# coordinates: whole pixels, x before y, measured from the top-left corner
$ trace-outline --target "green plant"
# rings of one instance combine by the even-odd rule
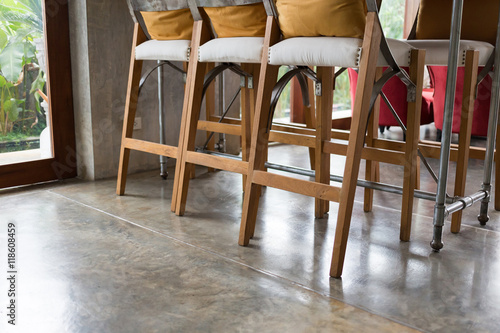
[[[36,53],[35,39],[43,37],[43,21],[41,0],[2,0],[0,7],[0,132],[3,136],[16,128],[21,131],[33,128],[34,123],[31,127],[26,126],[25,121],[37,117],[36,112],[40,113],[39,95],[34,98],[30,96],[39,89],[43,89],[45,82],[45,74],[37,68],[38,61]],[[20,124],[16,124],[19,120]]]
[[[399,39],[403,38],[404,16],[405,4],[405,0],[383,0],[379,15],[382,26],[386,37]]]
[[[15,98],[15,89],[12,89],[16,86],[8,81],[2,76],[0,76],[0,131],[4,136],[12,130],[13,124],[17,119],[21,109],[19,106],[23,101]]]
[[[333,102],[337,109],[338,110],[347,110],[351,109],[350,83],[347,71],[345,71],[337,77],[335,81],[334,101]]]

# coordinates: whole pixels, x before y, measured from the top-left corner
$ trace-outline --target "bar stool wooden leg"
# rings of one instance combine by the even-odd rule
[[[454,196],[464,196],[465,192],[466,180],[470,147],[472,123],[477,83],[479,51],[469,50],[466,53],[463,94],[459,140],[458,154],[456,171]],[[452,215],[451,233],[458,233],[461,227],[462,209]]]
[[[185,95],[182,116],[178,148],[178,157],[177,159],[172,202],[172,210],[178,215],[183,215],[185,207],[190,177],[191,164],[186,163],[185,157],[188,151],[193,151],[195,147],[195,141],[202,99],[202,94],[205,70],[205,64],[197,62],[198,49],[201,44],[207,41],[210,37],[209,29],[205,26],[203,21],[195,21],[193,28],[193,37],[191,45],[192,54],[188,70]]]
[[[246,247],[254,233],[259,201],[261,192],[261,185],[253,183],[254,170],[263,170],[267,157],[267,151],[269,139],[269,132],[267,128],[268,122],[271,98],[273,88],[277,81],[279,66],[272,66],[267,63],[268,48],[278,41],[280,36],[279,29],[273,17],[268,17],[267,21],[265,38],[263,46],[263,52],[259,77],[254,122],[252,126],[251,145],[248,168],[242,212],[242,217],[238,244]]]
[[[188,105],[188,100],[189,96],[188,92],[190,88],[190,78],[191,77],[187,76],[185,87],[183,106],[181,117],[181,122],[178,143],[178,147],[176,161],[176,167],[175,171],[173,187],[171,203],[171,211],[175,212],[176,207],[177,203],[177,199],[179,180],[178,176],[179,172],[178,166],[180,165],[182,157],[182,151],[181,149],[184,138],[186,120],[187,112],[186,110]]]
[[[407,130],[406,134],[405,155],[402,204],[401,215],[401,219],[400,240],[405,241],[409,241],[410,237],[413,206],[414,200],[414,192],[417,181],[417,167],[418,157],[417,153],[419,138],[422,96],[425,59],[425,50],[412,50],[410,64],[410,78],[416,85],[416,93],[415,102],[408,102]]]
[[[208,88],[205,96],[206,114],[206,120],[213,120],[212,118],[215,114],[215,86],[213,82]],[[213,136],[209,142],[208,141],[207,148],[208,150],[213,151],[215,146],[215,140]],[[206,73],[209,73],[214,67],[215,63],[207,63]],[[213,168],[208,168],[208,172],[213,172],[216,170]],[[207,139],[209,139],[211,134],[210,132],[207,132]]]
[[[133,41],[129,73],[126,102],[125,106],[123,130],[122,134],[119,164],[116,193],[119,195],[124,195],[125,190],[130,153],[130,149],[125,147],[126,139],[132,137],[134,121],[137,107],[139,88],[143,61],[135,59],[135,47],[148,39],[139,25],[140,24],[135,24]]]
[[[380,107],[380,96],[378,96],[373,108],[373,111],[369,119],[368,124],[368,129],[367,133],[366,142],[367,146],[373,146],[374,141],[378,136],[379,121]],[[374,182],[378,180],[378,175],[379,163],[375,161],[369,160],[367,159],[365,163],[365,180]],[[364,208],[363,206],[365,212],[371,212],[373,208],[373,195],[374,191],[373,189],[365,188],[364,193]],[[378,68],[376,72],[376,78],[379,79],[383,72],[383,68]]]
[[[350,225],[361,157],[369,111],[371,94],[373,89],[376,68],[381,36],[382,33],[376,16],[372,13],[368,13],[363,44],[363,56],[361,60],[359,71],[359,78],[356,90],[357,94],[353,110],[353,114],[346,157],[346,161],[340,199],[339,208],[330,274],[333,277],[340,277],[342,272]]]
[[[252,122],[252,118],[254,114],[255,106],[256,91],[258,82],[258,73],[261,65],[249,64],[242,64],[242,69],[246,72],[252,74],[252,88],[249,87],[249,78],[246,78],[245,85],[242,89],[241,94],[241,138],[242,160],[247,162],[249,161],[251,141]],[[243,174],[243,190],[245,187],[247,176]]]
[[[260,80],[259,81],[260,75],[260,71],[261,69],[260,64],[253,64],[254,67],[252,72],[254,77],[254,88],[250,90],[250,138],[251,134],[255,117],[255,112],[256,108],[258,87]],[[243,190],[245,190],[247,176],[245,174],[245,181],[243,185]],[[250,155],[251,143],[251,139],[248,148],[248,155]],[[268,152],[266,149],[265,157],[265,161],[269,160],[268,159]],[[259,197],[263,194],[261,186],[259,189]],[[250,238],[252,238],[254,230],[253,228],[252,233]],[[266,170],[268,168],[263,168]],[[249,156],[248,159],[249,162]]]
[[[415,189],[418,190],[420,189],[421,175],[421,159],[418,155],[417,157],[416,168],[416,180]]]
[[[251,65],[254,67],[252,69],[254,88],[249,90],[250,94],[250,129],[252,130],[253,126],[253,123],[255,115],[256,105],[257,99],[258,85],[260,81],[259,79],[260,77],[260,72],[261,68],[260,64],[255,64]]]
[[[308,86],[308,90],[310,105],[309,107],[305,106],[303,107],[305,120],[307,128],[316,128],[315,113],[315,103],[314,82],[311,80],[307,80]],[[315,148],[309,148],[309,153],[311,168],[313,170],[315,170],[316,163],[315,162]]]
[[[196,177],[196,170],[195,165],[191,165],[189,166],[190,170],[189,172],[190,176],[190,179],[195,179]],[[187,73],[188,67],[188,63],[184,62],[186,63],[183,63],[183,68],[186,73]],[[212,110],[206,109],[206,112],[212,112],[213,115],[213,108]],[[185,90],[186,88],[186,83],[185,85]],[[207,103],[207,108],[209,107]],[[207,67],[208,69],[208,66]],[[208,92],[207,93],[208,95]]]
[[[334,68],[330,67],[317,67],[317,75],[318,79],[321,84],[321,95],[316,97],[316,113],[317,111],[316,124],[315,167],[315,181],[319,183],[330,184],[330,154],[323,151],[323,142],[330,141],[331,137],[333,97]],[[329,201],[315,198],[315,214],[316,218],[323,218],[325,214],[329,211]]]
[[[259,89],[257,101],[256,115],[254,119],[255,123],[253,127],[252,136],[252,142],[249,160],[249,170],[247,176],[243,206],[242,211],[242,219],[239,240],[239,245],[247,246],[251,237],[253,236],[261,191],[261,186],[253,183],[252,180],[254,170],[264,170],[264,165],[267,159],[267,154],[269,135],[269,131],[266,131],[272,89],[277,80],[279,66],[274,66],[266,65],[263,71],[261,69],[261,80],[260,84],[264,84],[265,96],[262,96]],[[266,82],[262,82],[266,78]]]

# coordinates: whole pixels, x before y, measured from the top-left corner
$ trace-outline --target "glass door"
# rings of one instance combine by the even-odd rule
[[[76,176],[76,161],[71,84],[71,72],[69,46],[68,7],[55,0],[3,0],[0,4],[0,188],[27,184],[71,177]]]

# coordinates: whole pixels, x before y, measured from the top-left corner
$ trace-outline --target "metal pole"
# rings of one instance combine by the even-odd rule
[[[225,102],[225,74],[223,71],[219,77],[219,114],[221,117],[224,113],[226,103]],[[219,141],[216,145],[216,149],[220,151],[225,152],[226,147],[225,146],[225,134],[220,132],[219,137]]]
[[[434,210],[434,224],[433,239],[430,244],[434,251],[438,251],[443,247],[442,238],[442,228],[444,224],[445,214],[445,209],[446,189],[449,163],[452,129],[452,125],[457,73],[461,27],[463,8],[463,0],[454,0],[450,34],[450,42],[448,64],[447,80],[444,115],[441,144],[439,175],[436,202]]]
[[[404,189],[400,186],[374,182],[358,179],[357,182],[357,186],[368,188],[385,192],[402,195]],[[314,178],[315,176],[315,171],[296,167],[267,162],[266,162],[264,167],[271,169],[277,170],[285,172],[309,177]],[[199,152],[219,156],[235,160],[241,160],[241,156],[233,155],[219,152],[211,151],[202,148],[196,150]],[[415,190],[414,195],[417,198],[428,200],[435,200],[436,194],[427,191]],[[344,177],[331,174],[329,179],[332,181],[342,183]],[[452,204],[457,198],[447,198],[446,203]],[[468,202],[470,197],[458,198],[459,200]]]
[[[456,212],[464,209],[471,206],[475,203],[487,197],[488,197],[488,193],[484,191],[479,191],[469,196],[458,198],[459,199],[455,202],[447,206],[445,210],[447,211],[445,212],[446,216],[448,216]]]
[[[163,115],[164,105],[163,95],[164,87],[164,81],[163,77],[164,71],[163,66],[158,66],[158,95],[159,117],[159,144],[165,144],[164,129],[164,113]],[[168,178],[168,173],[166,169],[167,157],[161,155],[159,156],[160,164],[160,176],[164,179]],[[158,64],[162,64],[160,60],[158,60]]]
[[[385,192],[402,195],[403,193],[403,187],[394,185],[368,181],[359,179],[357,181],[357,186],[363,187]],[[310,177],[315,178],[315,171],[301,168],[277,164],[275,163],[266,162],[265,165],[266,168],[277,170],[286,172]],[[415,190],[413,195],[417,198],[428,200],[435,200],[436,193],[426,192],[428,191]],[[341,176],[330,174],[330,180],[336,182],[343,183],[343,177]],[[454,198],[449,198],[445,201],[448,203],[453,203]]]
[[[488,129],[487,146],[484,165],[484,172],[483,183],[481,189],[489,194],[491,193],[491,181],[492,175],[495,144],[499,108],[500,106],[500,71],[498,67],[500,64],[500,20],[497,31],[495,54],[494,73],[491,92],[491,99]],[[488,207],[491,196],[489,195],[481,201],[480,213],[478,219],[481,225],[485,225],[489,219],[488,214]]]

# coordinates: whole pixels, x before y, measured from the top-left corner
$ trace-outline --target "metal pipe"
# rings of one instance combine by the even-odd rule
[[[439,251],[443,247],[442,238],[442,226],[444,225],[445,213],[446,190],[450,153],[451,138],[456,84],[460,37],[463,8],[463,0],[453,0],[453,8],[451,25],[450,42],[448,61],[448,66],[446,90],[445,100],[444,115],[441,144],[440,161],[436,202],[434,210],[434,228],[433,239],[431,242],[431,246],[435,251]]]
[[[488,129],[487,146],[484,165],[484,174],[482,188],[483,191],[491,192],[491,182],[493,166],[494,155],[497,125],[498,121],[498,114],[500,106],[500,71],[498,67],[500,64],[500,20],[497,30],[494,67],[494,73],[491,92],[491,99]],[[488,214],[488,207],[490,199],[490,195],[481,202],[480,214],[478,217],[479,222],[484,226],[489,219]]]
[[[163,115],[164,105],[163,95],[164,87],[164,81],[163,77],[164,71],[164,67],[160,65],[163,63],[158,59],[158,95],[159,117],[159,144],[165,144],[164,127],[164,113]],[[166,169],[167,157],[162,155],[159,156],[160,164],[160,176],[164,179],[168,178],[168,173]]]
[[[402,195],[403,193],[403,188],[399,186],[369,181],[358,179],[357,186],[363,187],[390,193]],[[289,166],[266,162],[265,165],[267,168],[282,171],[301,175],[311,177],[315,177],[315,171],[296,167]],[[414,197],[427,200],[435,200],[435,193],[418,190],[414,190]],[[330,174],[330,180],[341,183],[344,177]],[[451,203],[455,200],[452,198],[448,198],[447,202]]]
[[[224,77],[225,75],[223,71],[219,77],[219,115],[222,116],[224,112],[225,108],[225,96]],[[222,151],[225,151],[226,147],[225,146],[225,134],[221,133],[219,133],[219,141],[216,145],[220,148],[218,149],[222,148]],[[222,143],[222,147],[221,148],[221,143]]]
[[[488,193],[484,191],[479,191],[471,195],[458,198],[455,202],[447,206],[445,210],[445,216],[447,217],[452,214],[456,212],[464,209],[471,206],[475,203],[488,197]]]
[[[358,179],[357,184],[358,186],[372,189],[390,193],[402,195],[403,193],[403,188],[399,186],[381,183],[374,182]],[[265,162],[265,167],[267,168],[285,172],[315,178],[315,171],[297,167],[289,166],[268,162]],[[413,195],[417,198],[431,201],[435,200],[436,194],[431,192],[415,190]],[[242,160],[239,156],[200,149],[196,151],[214,155],[221,156],[236,160]],[[334,175],[330,174],[330,181],[340,182],[344,181],[342,176]],[[453,198],[447,198],[446,203],[452,203],[456,200]]]

